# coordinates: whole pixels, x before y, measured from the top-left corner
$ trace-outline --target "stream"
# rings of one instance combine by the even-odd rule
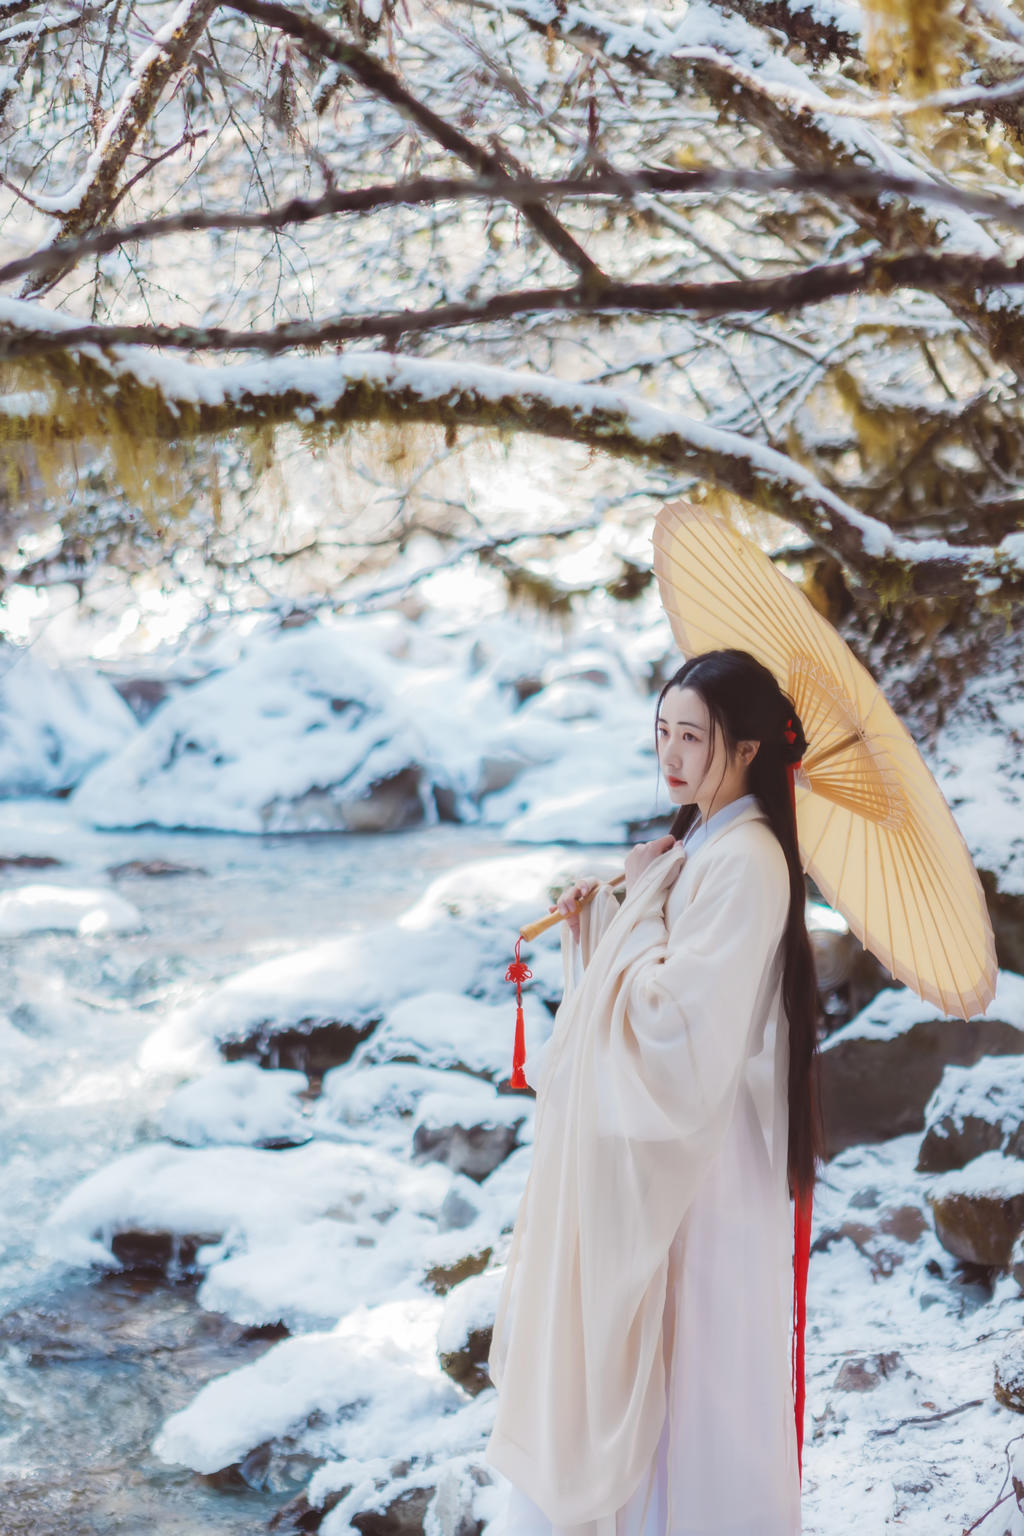
[[[139,1069],[138,1048],[169,1011],[244,966],[398,915],[431,879],[464,860],[513,851],[496,833],[442,824],[391,836],[247,836],[149,830],[107,834],[80,827],[60,800],[0,802],[0,858],[56,858],[51,868],[5,864],[0,871],[0,893],[34,883],[110,888],[142,912],[144,931],[86,937],[56,930],[0,939],[0,1167],[0,1536],[94,1536],[155,1531],[160,1536],[254,1536],[308,1479],[310,1466],[297,1467],[283,1486],[251,1487],[237,1474],[207,1479],[159,1461],[148,1448],[165,1417],[185,1405],[206,1380],[257,1357],[281,1332],[247,1328],[196,1307],[193,1286],[67,1267],[36,1252],[37,1229],[65,1193],[92,1171],[159,1134],[156,1117],[177,1080]],[[134,861],[184,866],[187,873],[109,873]]]

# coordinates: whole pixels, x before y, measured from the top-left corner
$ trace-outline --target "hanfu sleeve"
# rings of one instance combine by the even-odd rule
[[[653,1140],[692,1138],[694,1147],[712,1152],[729,1119],[757,1021],[762,1018],[781,977],[783,954],[780,943],[788,914],[789,884],[785,854],[768,827],[749,838],[731,834],[709,860],[687,905],[669,926],[663,914],[649,914],[641,921],[647,932],[644,953],[623,976],[625,1007],[618,1012],[619,1028],[611,1031],[595,1087],[602,1104],[601,1119],[609,1131]]]
[[[562,924],[561,942],[563,966],[564,995],[569,995],[582,980],[583,973],[601,937],[619,909],[619,904],[610,886],[602,884],[590,902],[580,910],[580,938],[575,941],[567,923]]]

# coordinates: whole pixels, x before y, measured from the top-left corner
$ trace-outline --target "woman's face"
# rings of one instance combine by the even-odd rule
[[[730,759],[721,730],[715,730],[714,748],[709,757],[711,722],[707,707],[700,695],[690,687],[669,688],[662,701],[657,721],[658,758],[671,801],[676,806],[697,803],[705,818],[746,791],[746,767],[757,749],[754,743],[739,743],[734,757]]]

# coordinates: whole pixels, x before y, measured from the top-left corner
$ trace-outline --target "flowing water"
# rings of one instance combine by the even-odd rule
[[[155,1119],[174,1082],[137,1066],[138,1048],[171,1008],[242,967],[392,916],[409,906],[429,880],[464,860],[512,851],[495,833],[441,825],[394,836],[243,836],[147,831],[105,834],[80,829],[60,801],[0,804],[0,858],[29,854],[60,859],[51,869],[8,865],[0,874],[0,894],[30,882],[114,889],[139,907],[146,926],[140,933],[86,937],[50,931],[0,941],[0,1536],[107,1536],[110,1532],[162,1536],[254,1536],[308,1478],[309,1467],[274,1468],[274,1486],[261,1486],[259,1470],[209,1480],[160,1462],[148,1448],[164,1417],[186,1404],[206,1380],[251,1359],[271,1345],[273,1332],[246,1329],[196,1307],[192,1287],[69,1268],[37,1253],[36,1235],[47,1214],[83,1176],[158,1133]],[[189,873],[111,876],[110,869],[137,860],[187,865]]]

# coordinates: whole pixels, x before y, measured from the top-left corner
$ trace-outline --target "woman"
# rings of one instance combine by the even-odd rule
[[[810,1192],[822,1143],[816,1093],[817,998],[787,771],[806,744],[795,710],[768,670],[745,652],[724,649],[690,659],[661,690],[656,719],[658,763],[677,813],[670,835],[629,851],[622,908],[605,885],[581,908],[596,880],[583,879],[560,896],[566,990],[543,1060],[526,1064],[538,1097],[534,1156],[514,1231],[489,1359],[499,1401],[487,1457],[510,1481],[505,1536],[798,1536],[800,1489],[790,1370],[791,1191]]]

